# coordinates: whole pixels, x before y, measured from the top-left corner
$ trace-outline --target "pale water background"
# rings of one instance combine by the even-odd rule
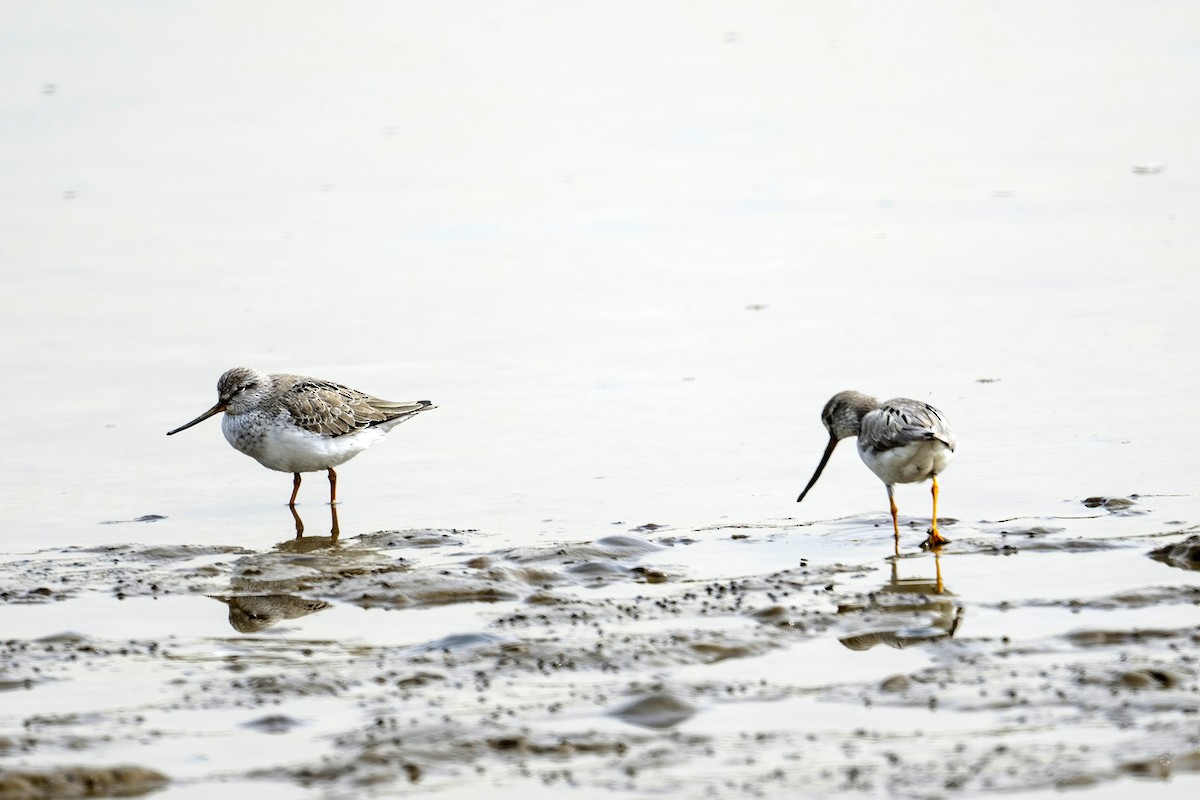
[[[1196,470],[1200,273],[1200,5],[1168,2],[844,3],[68,3],[0,1],[0,479],[7,559],[66,545],[206,542],[266,549],[289,534],[289,476],[265,470],[227,446],[215,419],[170,440],[162,434],[213,405],[217,375],[235,364],[325,377],[391,399],[439,404],[339,471],[342,535],[397,528],[469,528],[486,547],[596,538],[651,521],[681,531],[732,523],[779,525],[886,511],[886,493],[846,443],[802,507],[793,502],[825,446],[820,406],[841,388],[931,401],[948,415],[962,442],[957,462],[942,480],[942,514],[965,522],[1080,514],[1087,495],[1167,495],[1175,520],[1200,523]],[[864,535],[891,549],[886,533],[812,527],[822,558],[860,557]],[[1072,581],[1071,571],[1021,573],[997,559],[974,586]],[[327,482],[314,473],[300,493],[308,524],[319,528]],[[898,489],[902,515],[928,515],[927,486]],[[168,519],[134,527],[97,524],[149,514]]]

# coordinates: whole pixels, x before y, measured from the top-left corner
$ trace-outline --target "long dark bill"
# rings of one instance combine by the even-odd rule
[[[168,436],[175,434],[193,426],[216,414],[223,412],[227,408],[224,403],[218,402],[216,405],[195,419],[167,433]]]
[[[831,436],[830,440],[817,468],[814,474],[806,486],[797,499],[797,502],[801,502],[817,481],[837,445],[839,440],[835,437]]]

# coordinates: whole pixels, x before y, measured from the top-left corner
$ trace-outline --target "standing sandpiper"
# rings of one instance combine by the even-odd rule
[[[301,473],[327,470],[330,483],[330,503],[335,505],[337,476],[333,468],[345,462],[383,438],[390,429],[421,412],[436,408],[430,401],[404,402],[386,401],[330,381],[288,374],[269,374],[247,367],[236,367],[224,373],[217,382],[218,403],[192,421],[167,433],[176,434],[223,411],[222,429],[226,439],[235,449],[253,458],[269,469],[294,473],[293,490],[288,504],[293,510],[301,482]]]
[[[829,443],[813,476],[796,501],[801,502],[822,473],[839,440],[856,435],[859,455],[863,461],[886,485],[897,545],[899,540],[898,510],[894,500],[893,484],[932,480],[933,515],[930,534],[925,544],[932,548],[947,543],[937,530],[938,475],[948,466],[955,453],[957,440],[947,421],[937,409],[923,402],[904,398],[892,399],[881,403],[874,398],[855,391],[842,391],[829,400],[822,411],[822,421],[830,436]]]

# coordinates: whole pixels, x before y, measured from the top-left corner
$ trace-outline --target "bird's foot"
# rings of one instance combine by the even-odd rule
[[[936,550],[942,546],[950,543],[950,540],[942,536],[936,528],[931,528],[926,539],[921,544],[921,549]]]

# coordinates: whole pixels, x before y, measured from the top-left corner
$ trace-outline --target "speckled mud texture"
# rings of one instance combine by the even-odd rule
[[[1145,782],[1147,786],[1181,786],[1200,769],[1200,582],[1190,558],[1196,534],[1163,520],[1148,500],[1133,500],[1059,519],[945,524],[955,542],[938,556],[907,547],[894,557],[884,519],[851,518],[822,524],[828,533],[782,521],[683,531],[652,524],[558,545],[490,548],[480,531],[416,530],[284,541],[268,553],[229,547],[115,546],[46,552],[0,565],[5,632],[0,647],[0,798],[125,796],[168,786],[161,797],[207,796],[257,786],[270,797],[508,796],[725,797],[948,796]],[[860,535],[860,560],[824,561],[820,541]],[[1094,576],[1066,585],[1062,574]]]

